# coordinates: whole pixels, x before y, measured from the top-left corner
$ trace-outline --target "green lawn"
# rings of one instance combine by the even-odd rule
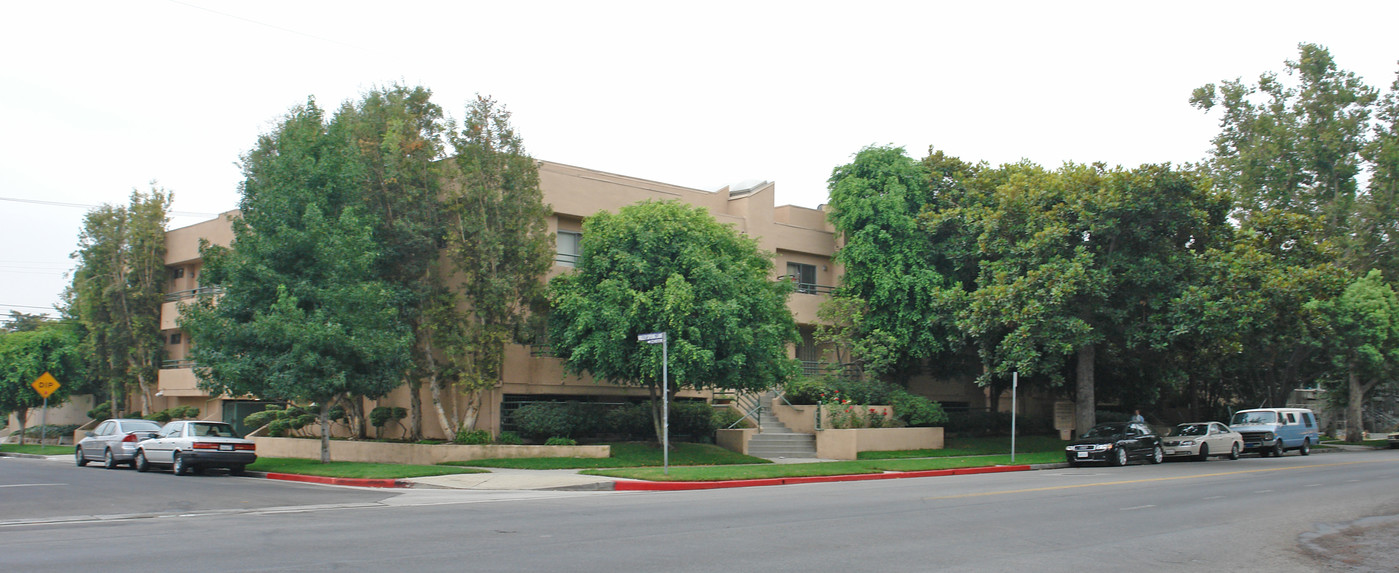
[[[862,460],[940,457],[955,457],[977,455],[1010,454],[1010,437],[1001,437],[967,438],[946,438],[943,449],[932,450],[876,451],[859,452],[858,457]],[[1067,441],[1060,440],[1055,436],[1019,436],[1016,440],[1015,449],[1017,454],[1040,453],[1056,453],[1061,456]]]
[[[477,467],[490,467],[520,469],[574,469],[661,466],[663,462],[662,451],[657,444],[645,442],[620,442],[606,444],[611,446],[611,458],[503,458],[448,462],[442,465]],[[674,449],[670,452],[669,461],[672,466],[695,466],[772,463],[767,460],[739,454],[714,445],[690,443],[673,443]]]
[[[658,481],[701,481],[864,474],[892,471],[914,471],[993,466],[1011,464],[1010,455],[949,457],[906,459],[864,460],[791,464],[748,465],[744,466],[691,466],[671,467],[667,476],[660,467],[584,470],[584,474]],[[1017,465],[1055,463],[1064,461],[1063,452],[1042,452],[1030,454],[1019,454],[1014,458]]]
[[[58,455],[71,454],[75,451],[73,446],[43,446],[31,444],[20,445],[18,444],[0,444],[0,452],[6,452],[30,454],[41,455]]]
[[[486,473],[486,470],[459,467],[412,465],[359,462],[333,462],[322,464],[319,460],[296,458],[276,458],[260,457],[255,463],[248,465],[246,469],[253,471],[285,473],[328,477],[382,479],[392,479],[466,473]]]

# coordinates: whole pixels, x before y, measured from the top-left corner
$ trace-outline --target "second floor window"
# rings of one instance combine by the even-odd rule
[[[568,231],[558,231],[556,240],[557,246],[557,253],[555,261],[558,265],[571,267],[576,266],[581,250],[581,240],[582,234],[578,232]]]
[[[816,268],[814,265],[790,262],[787,265],[787,273],[790,279],[796,283],[796,293],[815,294],[817,291],[816,286]]]

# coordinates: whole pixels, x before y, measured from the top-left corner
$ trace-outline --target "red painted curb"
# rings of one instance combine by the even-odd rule
[[[392,479],[350,478],[342,478],[268,472],[265,476],[268,479],[347,486],[387,488],[402,488],[411,487],[411,483],[402,480]]]
[[[1032,469],[1030,465],[1016,465],[917,471],[891,472],[872,474],[854,474],[830,476],[816,476],[738,480],[684,482],[622,481],[615,482],[614,489],[618,491],[678,491],[814,483],[822,483],[927,477],[933,477],[1025,471]]]

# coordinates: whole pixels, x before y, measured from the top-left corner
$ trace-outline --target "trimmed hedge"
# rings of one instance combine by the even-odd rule
[[[654,437],[650,403],[615,405],[570,401],[566,402],[540,402],[524,405],[514,411],[511,419],[521,435],[534,440],[543,440],[553,437],[578,438],[593,438],[605,435],[619,435],[631,438],[648,439]],[[670,429],[672,435],[696,438],[711,438],[718,426],[720,416],[709,403],[698,401],[679,401],[671,404]]]
[[[861,380],[809,378],[788,383],[784,388],[784,393],[789,403],[801,405],[815,405],[833,399],[837,396],[854,404],[865,405],[878,405],[887,404],[893,406],[895,416],[907,426],[916,427],[939,426],[947,423],[949,419],[940,404],[925,397],[916,395],[897,385],[875,380]]]

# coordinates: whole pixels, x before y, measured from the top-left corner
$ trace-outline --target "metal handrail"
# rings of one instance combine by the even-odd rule
[[[779,281],[785,281],[797,283],[795,292],[799,294],[833,294],[836,288],[835,286],[823,285],[812,283],[801,282],[795,275],[783,275],[778,278]]]
[[[739,411],[743,414],[740,418],[724,429],[733,429],[739,425],[745,419],[751,418],[755,426],[761,431],[762,427],[761,422],[761,412],[763,408],[761,404],[761,400],[756,394],[749,392],[736,395],[735,402],[739,407]]]
[[[168,359],[162,361],[161,369],[172,369],[193,368],[197,365],[193,360],[183,359],[174,360]]]

